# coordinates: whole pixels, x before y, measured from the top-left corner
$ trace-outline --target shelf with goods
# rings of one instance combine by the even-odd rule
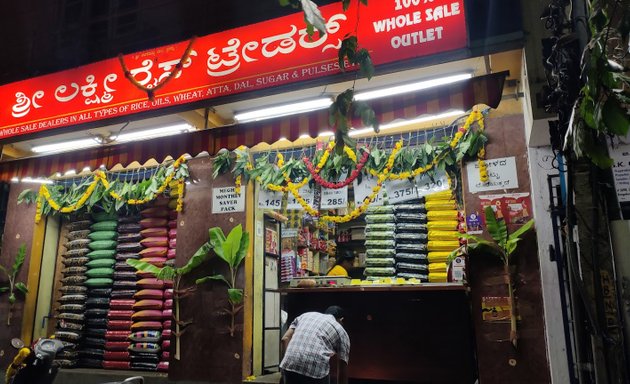
[[[447,261],[451,252],[460,247],[460,232],[463,227],[460,213],[449,189],[389,205],[373,206],[367,209],[365,233],[366,259],[365,279],[378,282],[394,281],[396,277],[421,283],[445,283],[449,281]]]
[[[335,246],[334,239],[336,228],[333,226],[325,225],[307,218],[303,218],[298,229],[296,247],[296,277],[313,276],[325,275],[330,268],[330,255],[334,255],[334,250]]]

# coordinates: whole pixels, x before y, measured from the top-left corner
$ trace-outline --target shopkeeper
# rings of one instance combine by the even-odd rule
[[[350,269],[354,266],[354,262],[355,256],[353,252],[349,250],[344,250],[337,254],[336,262],[333,268],[328,271],[327,276],[338,276],[347,277],[349,276],[348,271]]]

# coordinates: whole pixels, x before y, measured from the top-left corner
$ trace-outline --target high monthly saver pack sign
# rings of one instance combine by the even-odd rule
[[[69,70],[0,86],[0,139],[111,118],[151,110],[312,79],[340,72],[337,55],[341,42],[346,35],[356,32],[360,46],[369,50],[376,65],[434,54],[463,48],[468,44],[463,0],[380,0],[370,2],[368,6],[353,6],[344,13],[340,2],[319,8],[326,20],[327,33],[309,38],[301,12],[291,15],[194,39],[188,58],[179,64],[190,42],[182,42],[124,56],[125,73],[118,57]],[[145,87],[151,88],[160,85],[180,65],[181,71],[157,91],[153,100],[149,100],[146,92],[133,85],[126,75]]]

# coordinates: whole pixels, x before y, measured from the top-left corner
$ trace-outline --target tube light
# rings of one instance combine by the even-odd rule
[[[326,98],[322,98],[309,100],[295,103],[253,110],[235,114],[234,119],[240,123],[258,121],[272,118],[292,115],[327,108],[332,104],[332,99],[328,97]]]
[[[196,130],[193,126],[183,123],[185,124],[178,124],[157,128],[145,130],[131,132],[123,134],[118,135],[115,141],[120,142],[126,142],[139,140],[144,139],[163,137],[177,134],[185,132],[190,132]]]
[[[89,139],[84,139],[47,144],[33,147],[32,146],[31,151],[36,153],[55,152],[62,152],[71,150],[75,150],[98,146],[101,144],[94,139]]]
[[[355,95],[354,99],[358,101],[364,101],[389,96],[417,91],[431,88],[443,85],[453,84],[473,77],[472,73],[462,73],[448,76],[429,80],[424,80],[407,84],[369,91],[361,92]]]
[[[76,173],[77,172],[73,169],[69,170],[64,173],[64,176],[75,175]]]
[[[12,179],[11,177],[11,182],[15,183],[19,182],[19,178],[17,177],[13,177]]]
[[[52,184],[53,182],[54,181],[42,178],[34,178],[26,177],[21,180],[21,182],[25,183],[44,184]]]
[[[330,131],[325,131],[320,133],[319,132],[318,137],[326,137],[333,136],[334,134],[334,132]]]
[[[459,110],[451,111],[439,114],[422,116],[414,119],[408,120],[397,121],[380,126],[380,131],[382,131],[408,125],[421,123],[425,122],[447,118],[462,115],[466,112]],[[350,136],[362,135],[363,134],[371,133],[374,131],[373,128],[362,128],[364,129],[352,130],[349,133]]]

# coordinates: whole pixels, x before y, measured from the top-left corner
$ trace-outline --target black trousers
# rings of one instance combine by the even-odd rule
[[[329,384],[330,380],[328,375],[323,378],[317,379],[302,375],[301,374],[289,371],[283,371],[284,384]]]

